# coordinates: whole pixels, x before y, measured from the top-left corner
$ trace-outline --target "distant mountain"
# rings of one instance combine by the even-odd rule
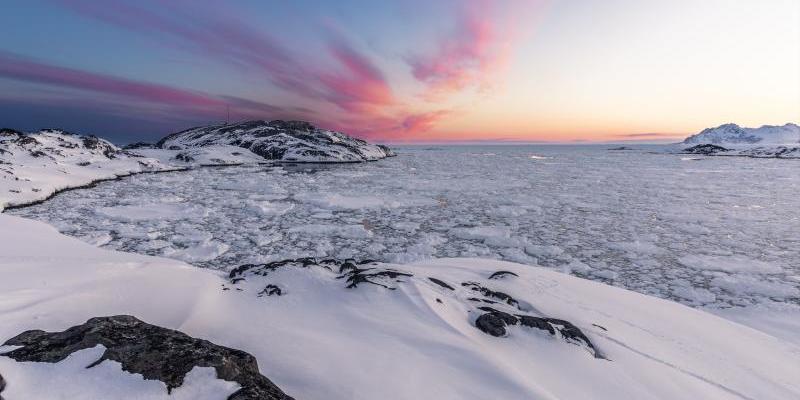
[[[800,126],[792,123],[788,123],[782,126],[777,126],[765,125],[759,128],[744,128],[734,124],[726,124],[713,128],[707,128],[697,134],[687,137],[682,143],[687,144],[746,145],[769,145],[792,144],[800,144]]]
[[[165,149],[180,150],[190,148],[220,145],[232,145],[246,149],[268,160],[295,162],[356,162],[376,160],[395,155],[387,146],[371,144],[339,132],[321,129],[307,122],[274,120],[269,122],[258,120],[224,125],[199,127],[172,134],[159,141],[156,146]]]

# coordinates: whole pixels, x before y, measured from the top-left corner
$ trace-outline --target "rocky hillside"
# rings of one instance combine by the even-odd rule
[[[97,180],[108,179],[132,173],[167,169],[168,167],[156,160],[124,151],[106,140],[93,136],[78,135],[56,129],[46,129],[33,133],[25,133],[9,129],[0,129],[0,210],[7,205],[20,204],[40,199],[65,188],[84,185]]]
[[[705,129],[699,133],[688,137],[682,142],[686,144],[746,145],[782,145],[792,144],[796,145],[800,144],[800,126],[792,123],[788,123],[782,126],[777,126],[765,125],[758,128],[751,128],[741,127],[735,124],[725,124],[717,127]]]
[[[268,160],[291,162],[357,162],[377,160],[394,155],[388,147],[369,143],[365,141],[351,137],[339,132],[321,129],[307,122],[274,120],[269,122],[259,120],[232,124],[194,128],[169,135],[158,142],[156,146],[165,149],[181,150],[189,148],[222,145],[232,145],[246,149]]]

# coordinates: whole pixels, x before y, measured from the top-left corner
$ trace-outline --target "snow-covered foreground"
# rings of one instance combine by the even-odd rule
[[[472,259],[444,259],[405,265],[382,265],[408,274],[390,283],[394,290],[366,283],[348,290],[343,280],[324,268],[281,269],[234,284],[213,270],[196,268],[173,260],[103,250],[61,235],[46,224],[0,214],[0,321],[0,342],[28,329],[61,330],[98,315],[133,314],[148,322],[186,332],[191,335],[250,352],[258,358],[262,373],[297,399],[487,399],[617,399],[621,398],[788,399],[800,397],[800,348],[747,327],[674,303],[544,269],[499,261]],[[94,359],[87,349],[58,364],[17,363],[0,356],[0,370],[8,382],[5,399],[58,398],[64,392],[80,399],[81,388],[101,395],[114,392],[120,397],[158,398],[156,385],[120,371],[112,362],[87,370],[79,360]],[[473,282],[517,298],[516,312],[565,319],[580,328],[607,359],[595,358],[583,347],[536,329],[509,325],[507,337],[491,337],[472,326],[479,312],[471,290],[461,282]],[[235,389],[202,370],[194,370],[184,390],[197,400],[227,393]],[[281,296],[257,296],[267,281],[284,289]],[[487,278],[499,269],[517,273],[498,279]],[[429,280],[434,277],[454,286],[453,291]],[[509,304],[489,304],[511,312]],[[58,375],[44,380],[43,373]]]
[[[400,156],[369,164],[326,166],[250,166],[137,176],[61,195],[39,206],[11,211],[18,215],[44,220],[70,235],[107,248],[168,257],[227,271],[241,264],[309,256],[366,259],[402,263],[447,257],[484,257],[540,266],[707,309],[800,343],[800,217],[799,178],[791,162],[737,158],[706,158],[647,153],[661,148],[611,152],[600,146],[493,147],[409,148],[401,150]]]

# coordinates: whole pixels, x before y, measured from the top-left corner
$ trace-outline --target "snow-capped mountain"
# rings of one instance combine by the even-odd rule
[[[741,127],[735,124],[730,123],[711,128],[705,129],[699,133],[688,137],[682,142],[686,144],[749,145],[773,145],[800,144],[800,126],[792,123],[788,123],[782,126],[765,125],[758,128],[751,128]]]
[[[0,210],[7,205],[21,204],[40,199],[65,188],[85,185],[98,180],[109,179],[132,173],[170,169],[168,166],[156,160],[124,151],[107,141],[94,136],[87,136],[75,134],[56,129],[46,129],[33,133],[24,133],[9,129],[1,129],[0,134]]]
[[[156,146],[166,149],[182,149],[215,145],[230,145],[242,147],[268,160],[292,162],[356,162],[377,160],[393,155],[392,151],[386,146],[371,144],[365,141],[351,137],[339,132],[321,129],[303,121],[266,121],[259,120],[239,123],[194,128],[169,135],[158,142]]]

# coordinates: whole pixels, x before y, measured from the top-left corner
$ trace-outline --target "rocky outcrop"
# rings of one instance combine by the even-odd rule
[[[774,146],[766,147],[764,146],[729,149],[724,147],[712,144],[701,144],[681,150],[678,154],[692,154],[712,156],[734,156],[754,158],[769,158],[792,159],[800,159],[800,146]]]
[[[260,120],[224,125],[199,127],[172,134],[160,140],[155,146],[166,149],[181,149],[221,145],[231,145],[245,148],[267,160],[287,162],[358,162],[376,160],[395,155],[387,146],[371,144],[363,140],[351,137],[342,133],[319,128],[307,122],[274,120],[269,122]]]
[[[533,306],[502,291],[487,287],[491,282],[464,281],[458,285],[449,283],[439,278],[418,276],[406,270],[391,268],[387,265],[370,260],[358,261],[351,259],[341,260],[306,257],[261,264],[246,264],[233,269],[229,275],[230,282],[234,285],[247,282],[246,287],[255,288],[257,297],[286,295],[280,276],[273,276],[277,271],[287,269],[297,269],[308,270],[315,268],[329,276],[332,282],[345,280],[345,289],[359,289],[364,284],[374,285],[390,290],[397,290],[401,285],[414,284],[436,285],[437,291],[435,301],[440,304],[444,304],[443,298],[456,303],[460,303],[459,309],[482,313],[474,320],[474,326],[481,331],[494,337],[506,337],[510,326],[528,327],[544,331],[567,342],[583,347],[596,358],[605,358],[587,336],[576,326],[568,321],[541,315]],[[489,275],[488,279],[494,284],[503,285],[503,280],[511,281],[512,277],[519,277],[517,273],[505,270],[499,270]],[[231,290],[226,287],[222,290]]]
[[[505,277],[510,276],[518,277],[519,276],[515,273],[510,271],[501,270],[493,273],[489,276],[489,279],[501,279]]]
[[[134,142],[136,143],[131,143],[124,146],[123,147],[124,150],[148,149],[152,149],[157,148],[155,144],[144,142]]]
[[[4,345],[23,346],[2,355],[20,362],[40,362],[55,363],[63,360],[74,352],[100,345],[106,348],[104,354],[87,368],[95,366],[106,360],[112,360],[120,363],[124,371],[141,374],[145,379],[159,380],[165,383],[169,391],[182,385],[185,375],[195,367],[210,367],[215,369],[219,379],[238,383],[242,387],[227,398],[231,400],[288,400],[292,399],[267,378],[260,374],[256,359],[247,352],[216,345],[208,341],[191,337],[181,332],[148,324],[131,316],[121,315],[117,316],[92,318],[85,323],[68,329],[62,332],[27,331],[7,341]]]
[[[590,340],[581,330],[571,323],[567,321],[559,319],[526,315],[513,315],[509,313],[497,310],[490,307],[483,306],[478,308],[485,312],[476,319],[475,326],[484,333],[497,337],[502,337],[507,335],[507,326],[513,326],[518,325],[541,330],[548,332],[550,335],[557,336],[568,342],[585,347],[596,358],[605,358],[598,350]]]
[[[402,277],[412,277],[412,274],[382,267],[373,260],[356,261],[352,259],[341,260],[333,259],[326,259],[318,260],[311,257],[277,261],[263,264],[246,264],[233,269],[229,274],[230,283],[236,284],[246,280],[251,277],[265,277],[279,269],[288,268],[321,268],[339,274],[336,279],[345,281],[345,287],[349,289],[357,288],[362,284],[370,284],[383,287],[390,290],[394,290],[397,283],[402,282]],[[279,286],[271,282],[258,294],[261,296],[282,295],[283,293]]]
[[[731,150],[718,145],[708,144],[702,144],[683,149],[681,152],[683,154],[691,154],[712,155],[726,152],[730,152]]]

